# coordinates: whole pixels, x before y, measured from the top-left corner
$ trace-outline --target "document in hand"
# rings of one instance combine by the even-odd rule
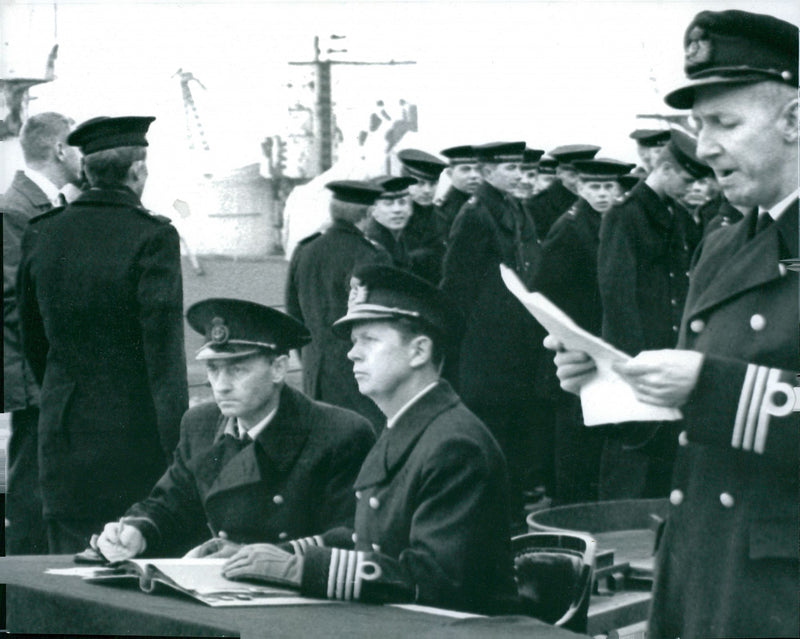
[[[123,582],[137,580],[140,590],[151,593],[162,587],[185,594],[210,606],[218,607],[229,606],[256,606],[305,604],[326,602],[299,596],[296,592],[267,585],[228,580],[222,576],[221,571],[226,558],[204,558],[192,559],[180,558],[176,559],[131,559],[115,563],[103,568],[96,568],[91,576],[83,577],[86,581],[103,584],[119,584]]]
[[[581,388],[580,396],[585,426],[619,423],[630,421],[673,421],[682,418],[681,410],[652,405],[639,401],[635,396],[632,387],[612,369],[612,363],[627,361],[631,357],[578,326],[572,319],[540,293],[528,291],[513,270],[504,265],[500,265],[502,279],[509,290],[548,332],[570,350],[583,351],[594,359],[597,369],[595,376]]]

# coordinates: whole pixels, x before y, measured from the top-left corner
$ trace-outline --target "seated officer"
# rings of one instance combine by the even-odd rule
[[[353,345],[349,354],[360,391],[371,398],[387,416],[387,426],[366,459],[357,478],[355,529],[341,529],[284,544],[284,549],[266,544],[247,546],[229,559],[222,572],[228,578],[259,579],[295,587],[307,596],[373,602],[410,602],[473,611],[490,612],[502,609],[501,602],[515,595],[510,548],[507,475],[503,455],[488,430],[439,376],[446,339],[453,331],[452,311],[440,291],[422,279],[389,267],[373,265],[356,270],[357,285],[352,289],[347,315],[334,323],[343,335],[350,335]]]
[[[352,525],[355,504],[351,487],[366,454],[375,440],[370,424],[354,412],[315,402],[285,384],[290,349],[304,346],[310,340],[305,326],[281,312],[252,302],[230,299],[209,299],[192,305],[186,315],[192,328],[207,338],[196,359],[204,361],[215,401],[193,407],[184,414],[174,460],[146,499],[130,507],[121,521],[106,524],[97,545],[109,559],[109,547],[114,558],[182,552],[212,534],[214,538],[192,554],[208,554],[216,549],[217,538],[227,538],[232,544],[290,539],[336,526]]]

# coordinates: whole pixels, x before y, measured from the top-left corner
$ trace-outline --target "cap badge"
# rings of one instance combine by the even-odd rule
[[[705,30],[699,27],[694,27],[688,35],[688,42],[685,52],[685,64],[688,66],[695,66],[700,64],[704,64],[710,61],[712,56],[712,43],[707,37]]]
[[[225,344],[228,340],[230,336],[229,328],[225,324],[224,319],[220,317],[216,317],[212,319],[212,326],[209,335],[211,340],[214,344],[221,345]]]
[[[348,300],[348,310],[349,310],[358,305],[365,303],[368,297],[368,286],[352,283],[351,282],[351,287]]]

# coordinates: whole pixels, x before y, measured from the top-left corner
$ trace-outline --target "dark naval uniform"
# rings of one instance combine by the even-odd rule
[[[412,261],[408,245],[405,238],[405,229],[397,237],[389,229],[378,222],[373,218],[369,222],[365,231],[365,235],[372,241],[384,248],[391,258],[392,265],[397,268],[402,270],[411,271],[412,265]]]
[[[123,187],[118,190],[92,188],[65,209],[58,209],[34,219],[24,237],[19,293],[24,350],[42,388],[39,427],[39,466],[45,519],[92,521],[90,531],[119,516],[129,504],[146,496],[168,465],[178,438],[180,420],[188,404],[182,309],[182,284],[178,234],[169,221],[145,210],[133,192]]]
[[[181,554],[209,536],[224,531],[230,540],[238,543],[277,542],[341,526],[352,526],[355,504],[352,492],[353,481],[374,441],[371,425],[363,418],[349,411],[310,400],[296,390],[283,386],[276,415],[254,440],[243,442],[226,432],[235,432],[213,402],[194,407],[185,414],[174,462],[158,482],[147,499],[132,506],[126,514],[126,521],[140,529],[146,537],[148,554],[170,553]]]
[[[602,217],[598,261],[598,280],[603,312],[602,335],[606,341],[633,356],[644,350],[675,348],[688,287],[691,258],[701,234],[687,211],[671,198],[662,199],[643,181]],[[681,428],[678,423],[629,423],[609,429],[601,466],[599,499],[613,499],[666,496],[669,491],[677,435]]]
[[[17,273],[21,258],[21,244],[23,235],[30,219],[52,208],[51,202],[44,192],[22,171],[17,171],[7,191],[0,198],[0,210],[2,214],[3,236],[3,412],[11,414],[11,427],[8,445],[8,470],[6,500],[6,554],[41,554],[47,552],[47,541],[42,516],[42,507],[39,486],[37,452],[37,429],[39,410],[39,388],[22,351],[16,286]]]
[[[541,256],[533,282],[533,289],[543,294],[572,318],[579,326],[596,335],[602,331],[602,308],[597,275],[597,259],[601,221],[601,214],[593,209],[585,200],[580,199],[556,221],[541,246]],[[603,440],[601,431],[584,427],[579,398],[563,393],[559,394],[556,433],[556,499],[560,502],[588,501],[597,497],[595,483],[599,472],[599,458]]]
[[[441,203],[436,208],[436,222],[439,235],[447,241],[449,237],[453,223],[464,204],[471,198],[470,194],[451,186],[447,191]]]
[[[465,325],[457,359],[456,383],[461,398],[487,425],[499,442],[508,462],[512,493],[512,516],[517,518],[522,507],[522,494],[531,473],[547,473],[550,455],[549,434],[540,412],[548,412],[543,402],[557,386],[553,370],[552,355],[542,347],[545,331],[505,286],[498,267],[502,263],[513,269],[526,285],[530,286],[540,250],[533,221],[523,212],[515,198],[484,182],[464,207],[454,223],[444,264],[444,274],[441,287],[465,314]]]
[[[744,216],[741,212],[728,202],[720,192],[716,197],[702,205],[698,208],[697,213],[700,219],[703,237],[715,230],[719,228],[728,226],[741,220]]]
[[[352,372],[352,362],[346,358],[351,344],[335,336],[331,329],[332,323],[346,313],[352,271],[359,265],[365,263],[391,264],[391,258],[382,246],[372,242],[354,225],[343,220],[336,220],[324,233],[314,235],[302,241],[295,250],[290,263],[285,296],[287,312],[305,324],[312,335],[312,341],[302,349],[303,389],[309,397],[353,410],[366,417],[378,428],[382,427],[385,417],[370,399],[360,394]]]
[[[785,268],[779,260],[798,257],[798,207],[795,201],[774,224],[751,238],[756,212],[749,213],[743,221],[709,235],[701,246],[692,276],[678,346],[707,354],[695,388],[683,410],[687,429],[680,434],[669,518],[659,552],[650,633],[653,637],[738,636],[797,636],[799,627],[797,597],[800,582],[798,568],[798,453],[800,418],[792,409],[798,369],[798,274]]]
[[[440,282],[445,246],[444,239],[437,226],[435,206],[422,206],[412,200],[412,214],[407,225],[403,231],[403,235],[408,249],[412,272],[436,285]]]
[[[355,530],[340,530],[290,543],[292,550],[305,554],[301,592],[307,596],[371,602],[409,602],[485,613],[502,611],[515,594],[508,522],[508,487],[503,456],[493,437],[477,417],[468,410],[446,382],[441,381],[412,404],[391,429],[385,430],[367,457],[355,483],[356,498]]]
[[[565,212],[578,200],[578,196],[564,186],[560,180],[556,179],[545,189],[526,200],[524,206],[529,215],[533,218],[540,239],[544,240],[555,222]]]

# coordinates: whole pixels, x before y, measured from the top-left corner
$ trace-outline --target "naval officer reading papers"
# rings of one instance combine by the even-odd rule
[[[501,264],[501,275],[506,286],[550,334],[571,350],[578,350],[590,354],[596,363],[596,375],[581,387],[580,395],[584,421],[586,426],[633,421],[673,421],[681,418],[681,410],[647,404],[638,400],[635,396],[632,388],[612,368],[613,363],[628,361],[630,357],[592,334],[582,329],[542,294],[528,291],[512,270]]]

